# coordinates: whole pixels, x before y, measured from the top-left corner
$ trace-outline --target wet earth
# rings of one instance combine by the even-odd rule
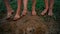
[[[59,22],[55,20],[54,19],[53,17],[49,17],[45,16],[46,17],[40,16],[35,16],[27,15],[25,16],[20,19],[16,21],[11,20],[13,19],[6,20],[5,18],[1,19],[0,20],[0,34],[60,34],[60,29]]]

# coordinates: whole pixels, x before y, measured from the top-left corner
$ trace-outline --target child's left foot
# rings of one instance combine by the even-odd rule
[[[32,11],[32,15],[35,16],[36,16],[36,11]]]
[[[10,18],[12,15],[14,11],[12,10],[9,12],[7,12],[7,19],[6,17],[7,20],[10,19]]]
[[[27,13],[27,10],[23,10],[22,15],[23,16],[24,14],[24,17]]]
[[[53,14],[52,10],[49,10],[48,14],[49,16],[53,16]]]

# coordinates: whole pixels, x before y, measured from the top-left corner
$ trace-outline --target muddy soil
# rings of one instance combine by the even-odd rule
[[[51,17],[48,17],[44,16],[46,17],[38,16],[32,16],[28,14],[29,15],[27,15],[16,21],[11,20],[13,19],[7,20],[4,18],[5,19],[0,19],[0,34],[60,34],[59,30],[60,32],[60,30],[57,22]]]

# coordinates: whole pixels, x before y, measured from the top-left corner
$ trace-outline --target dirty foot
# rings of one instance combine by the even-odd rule
[[[49,10],[48,14],[49,16],[53,16],[53,14],[52,10]]]
[[[20,15],[15,15],[14,19],[13,20],[15,21],[19,19],[20,19]]]
[[[10,19],[10,18],[12,15],[14,11],[13,10],[7,13],[7,19],[6,17],[7,20]]]
[[[36,11],[32,11],[32,15],[35,16],[36,16]]]
[[[44,9],[44,11],[42,11],[41,15],[44,16],[48,10],[49,9]]]
[[[27,10],[23,10],[22,15],[20,16],[25,16],[27,14]]]

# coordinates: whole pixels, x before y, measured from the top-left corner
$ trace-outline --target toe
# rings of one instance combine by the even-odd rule
[[[14,17],[13,21],[14,20],[15,21],[21,18],[19,17]]]

